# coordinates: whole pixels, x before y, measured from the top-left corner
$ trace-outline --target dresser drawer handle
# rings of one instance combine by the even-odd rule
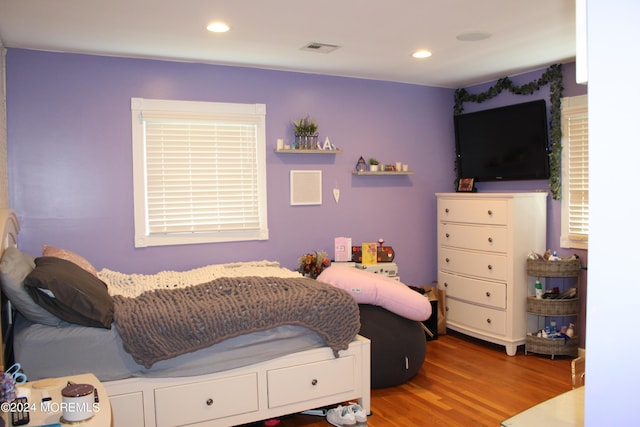
[[[450,262],[450,259],[449,258],[445,258],[445,262],[448,263]]]
[[[449,209],[447,208],[445,208],[445,213],[449,213]]]
[[[313,386],[317,385],[318,381],[317,379],[313,379],[311,382],[311,383]]]
[[[489,216],[492,216],[493,214],[492,210],[488,210],[487,212]]]
[[[447,286],[448,288],[448,284],[446,281],[444,284],[445,289]]]
[[[494,242],[493,241],[493,240],[490,236],[488,239],[489,244],[490,243]]]
[[[488,324],[491,324],[491,319],[489,318],[487,318],[486,321]]]
[[[447,238],[451,237],[450,236],[449,233],[446,233],[445,236]]]
[[[491,297],[491,293],[487,291],[486,294],[487,297]]]
[[[210,398],[206,400],[206,405],[208,406],[212,406],[213,404],[213,399]]]
[[[488,270],[492,270],[493,266],[492,268],[492,265],[489,265],[487,266]]]

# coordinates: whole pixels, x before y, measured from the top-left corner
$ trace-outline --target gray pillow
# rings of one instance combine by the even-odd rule
[[[35,302],[26,290],[24,286],[24,279],[35,267],[34,257],[28,254],[21,252],[18,248],[10,247],[5,249],[4,253],[0,262],[0,279],[2,290],[13,305],[23,316],[32,322],[52,326],[60,325],[61,319],[43,308]]]

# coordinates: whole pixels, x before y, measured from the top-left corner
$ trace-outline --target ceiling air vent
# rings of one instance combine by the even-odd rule
[[[340,46],[329,44],[313,42],[310,43],[302,47],[301,50],[322,53],[329,53],[339,48]]]

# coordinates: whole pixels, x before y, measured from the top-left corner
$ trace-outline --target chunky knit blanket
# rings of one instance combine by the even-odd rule
[[[159,289],[165,289],[182,288],[209,282],[215,279],[225,277],[244,277],[248,276],[271,277],[301,277],[300,273],[281,267],[277,261],[262,260],[258,261],[239,262],[222,264],[211,264],[184,271],[162,271],[152,274],[128,274],[110,270],[105,268],[98,272],[98,277],[107,284],[110,295],[120,295],[128,297],[135,297],[144,292]]]
[[[125,350],[131,354],[136,362],[149,368],[156,362],[201,349],[230,338],[283,325],[297,325],[306,327],[319,334],[338,357],[338,351],[346,349],[360,329],[359,310],[356,300],[346,291],[305,277],[221,277],[205,283],[191,286],[150,290],[133,297],[113,295],[115,305],[114,318],[117,330],[122,339]]]

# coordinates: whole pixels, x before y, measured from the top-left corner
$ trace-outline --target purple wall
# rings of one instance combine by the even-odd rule
[[[334,236],[351,236],[355,243],[383,238],[395,248],[402,278],[407,284],[419,285],[435,279],[435,192],[451,190],[453,179],[452,114],[453,90],[357,79],[198,64],[115,58],[9,49],[7,56],[8,141],[11,206],[17,211],[22,224],[20,244],[24,251],[37,255],[42,244],[57,245],[79,252],[99,268],[105,267],[124,272],[153,272],[163,269],[185,269],[209,263],[262,259],[274,259],[293,269],[298,257],[307,251],[324,249],[332,253]],[[133,245],[133,225],[130,97],[267,104],[267,145],[269,241],[229,243],[135,249]],[[310,114],[318,120],[321,140],[328,136],[344,153],[337,155],[278,155],[273,152],[277,137],[292,138],[291,120]],[[289,171],[293,169],[321,169],[323,173],[323,206],[289,206]],[[408,163],[415,174],[411,176],[383,177],[360,177],[350,174],[360,156]],[[334,203],[331,190],[336,186],[342,191],[339,204]]]
[[[332,254],[334,236],[352,236],[354,244],[384,238],[396,251],[402,281],[410,285],[429,284],[436,276],[436,210],[434,193],[454,190],[453,90],[397,83],[213,65],[116,58],[10,49],[7,54],[7,102],[10,205],[17,211],[22,224],[20,246],[27,252],[38,255],[43,243],[78,251],[99,269],[105,267],[119,271],[149,273],[164,269],[185,269],[209,263],[262,259],[276,260],[293,269],[298,256],[310,250],[326,250]],[[130,97],[225,102],[262,103],[267,104],[267,145],[269,240],[260,242],[226,243],[134,249],[133,244],[133,225]],[[273,150],[277,138],[292,139],[291,120],[310,114],[318,121],[321,141],[327,136],[344,152],[338,155],[276,155]],[[289,207],[289,170],[318,169],[323,170],[323,206]],[[360,156],[407,163],[415,175],[391,177],[360,177],[350,174]],[[515,191],[547,188],[545,180],[511,183],[479,184],[480,191]],[[559,203],[551,202],[549,213],[549,246],[556,247],[559,230]],[[535,99],[504,94],[479,106],[465,104],[466,111]],[[572,64],[565,66],[565,95],[585,93],[571,83],[574,79]],[[544,69],[512,78],[518,84],[539,77]],[[339,204],[334,203],[331,189],[337,186],[342,191]],[[493,83],[468,88],[471,93],[482,92]],[[548,91],[541,91],[539,96],[548,97]]]

